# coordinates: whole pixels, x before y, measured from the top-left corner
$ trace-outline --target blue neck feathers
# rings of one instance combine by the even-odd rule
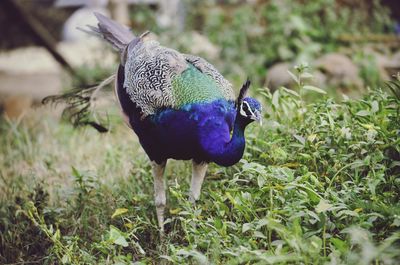
[[[237,113],[235,121],[232,135],[229,141],[227,143],[226,139],[221,138],[213,143],[214,145],[213,150],[218,152],[209,152],[208,155],[210,156],[211,160],[218,164],[222,166],[230,166],[238,162],[242,158],[245,147],[245,141],[244,132],[245,128],[250,122],[249,120],[245,119],[238,113]]]

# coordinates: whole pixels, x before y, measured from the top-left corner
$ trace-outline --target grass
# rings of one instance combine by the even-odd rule
[[[308,76],[303,68],[297,68],[298,91],[282,88],[272,94],[264,88],[257,93],[266,110],[263,126],[251,125],[247,132],[247,147],[243,159],[235,166],[228,168],[211,165],[203,188],[200,202],[195,205],[190,204],[187,199],[190,172],[189,163],[174,160],[167,165],[168,205],[165,239],[161,243],[158,233],[155,212],[150,164],[132,132],[119,121],[114,122],[114,128],[108,134],[99,134],[92,129],[76,130],[43,110],[33,111],[19,123],[1,119],[0,125],[0,263],[89,264],[154,264],[164,261],[174,264],[396,264],[400,258],[400,187],[399,98],[379,89],[372,90],[362,99],[354,100],[346,98],[339,104],[325,96],[323,90],[305,85],[302,79]],[[307,103],[304,99],[316,93],[320,96],[318,101]]]

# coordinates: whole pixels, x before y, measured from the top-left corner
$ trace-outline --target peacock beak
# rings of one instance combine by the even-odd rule
[[[262,125],[262,116],[260,112],[259,111],[255,111],[253,118],[253,119],[259,123],[260,125],[261,127]]]

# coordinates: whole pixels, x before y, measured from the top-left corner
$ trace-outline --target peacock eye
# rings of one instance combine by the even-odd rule
[[[244,101],[241,105],[241,109],[240,111],[241,115],[247,117],[252,117],[250,116],[254,115],[251,109],[250,108],[248,103]]]

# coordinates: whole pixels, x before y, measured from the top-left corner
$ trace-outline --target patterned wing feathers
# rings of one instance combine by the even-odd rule
[[[200,71],[209,76],[214,80],[224,96],[226,100],[233,100],[235,99],[235,95],[232,86],[230,82],[224,78],[214,66],[204,59],[200,57],[188,54],[184,54],[186,60],[200,70]]]
[[[228,100],[234,100],[235,98],[232,86],[212,65],[202,58],[191,55],[182,54],[172,49],[161,46],[155,41],[140,41],[132,47],[128,49],[125,65],[125,75],[124,86],[131,99],[137,106],[141,108],[143,116],[154,114],[157,110],[170,107],[175,108],[180,106],[185,102],[186,98],[182,99],[183,94],[187,94],[194,89],[201,90],[202,87],[195,82],[200,79],[192,78],[194,79],[184,81],[184,86],[177,88],[177,80],[182,80],[183,74],[192,64],[198,70],[200,75],[205,74],[211,81],[210,82],[219,90],[217,94]],[[186,97],[192,101],[196,101],[193,97],[198,98],[201,102],[201,93],[197,92]],[[181,95],[177,95],[178,91],[182,91],[183,88],[186,91]],[[197,85],[190,86],[190,83]]]
[[[176,103],[173,95],[172,86],[172,79],[177,75],[181,74],[187,67],[186,61],[183,55],[174,50],[160,46],[156,41],[142,41],[132,49],[128,51],[127,60],[125,64],[125,77],[124,86],[130,96],[132,101],[136,103],[141,109],[144,117],[145,116],[155,113],[158,109],[168,107],[174,107]]]

